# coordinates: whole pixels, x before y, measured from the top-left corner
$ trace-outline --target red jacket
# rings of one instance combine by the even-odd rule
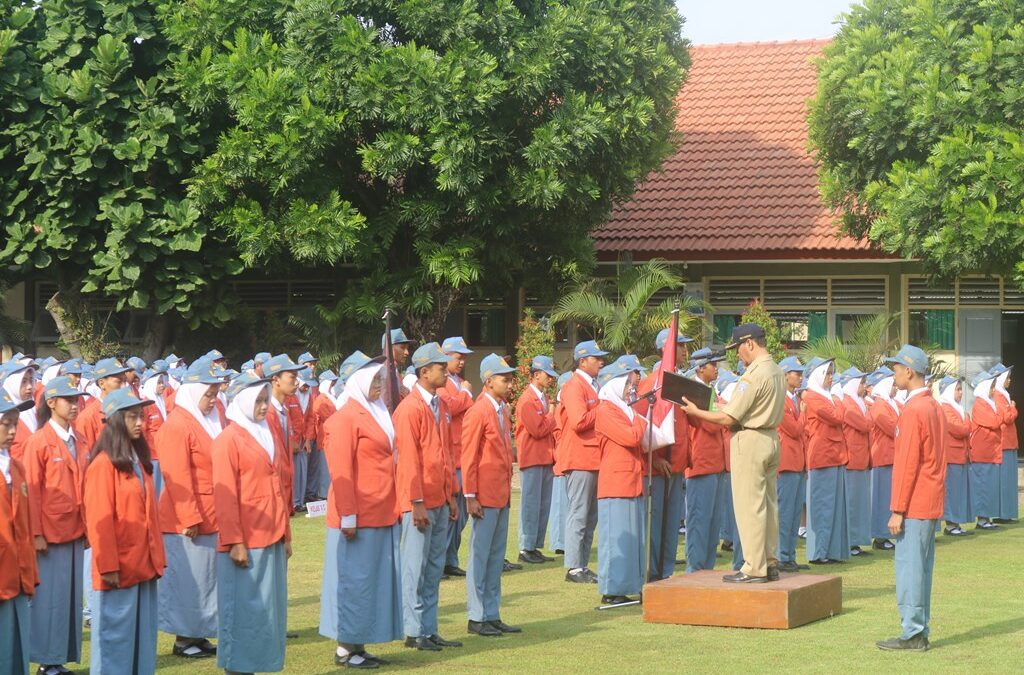
[[[80,463],[81,451],[76,447],[76,457],[72,457],[66,445],[50,424],[46,423],[29,440],[25,447],[24,466],[31,506],[31,523],[33,536],[43,536],[47,543],[64,543],[76,540],[85,535],[85,524],[83,512],[83,489],[85,470],[84,462]]]
[[[9,485],[0,473],[0,601],[10,600],[22,593],[32,596],[39,581],[33,539],[30,522],[31,516],[27,482],[20,462],[12,458],[10,463],[11,481]]]
[[[303,437],[303,441],[308,442],[316,442],[318,430],[316,411],[316,403],[319,397],[315,387],[311,387],[305,410],[303,412],[304,418]]]
[[[17,423],[15,437],[9,449],[10,456],[15,459],[22,461],[24,456],[24,451],[25,445],[33,433],[29,429],[27,425],[19,418]]]
[[[199,526],[199,534],[210,534],[218,531],[215,515],[212,459],[212,445],[213,441],[199,422],[185,408],[176,408],[168,417],[157,436],[156,440],[161,459],[161,469],[164,481],[164,488],[159,499],[159,514],[162,533],[179,534],[188,527]]]
[[[87,403],[80,410],[74,424],[77,444],[76,451],[83,462],[87,464],[93,448],[103,428],[105,418],[102,413],[101,400],[95,397],[90,397]]]
[[[808,390],[802,394],[805,410],[805,425],[808,441],[808,470],[819,469],[845,465],[847,458],[843,428],[844,407],[840,404],[835,404],[817,392]]]
[[[565,411],[566,418],[558,451],[565,454],[562,467],[566,471],[575,470],[598,471],[600,464],[600,451],[595,432],[596,411],[598,404],[598,395],[596,390],[581,378],[580,374],[574,373],[563,386],[561,393],[561,403]]]
[[[151,452],[152,459],[157,460],[159,459],[156,437],[165,420],[155,404],[144,407],[142,411],[145,418],[143,424],[143,434]]]
[[[912,519],[936,519],[942,517],[944,509],[946,463],[943,454],[943,446],[945,437],[944,418],[939,405],[933,398],[929,390],[925,390],[911,397],[904,406],[898,424],[896,438],[896,452],[893,466],[891,511]]]
[[[791,395],[787,393],[785,400],[783,420],[778,429],[781,446],[779,472],[803,472],[805,468],[806,441],[804,433],[804,418],[800,415],[796,405]]]
[[[290,541],[291,535],[289,521],[291,502],[285,490],[286,481],[279,458],[284,453],[283,448],[275,443],[275,457],[273,462],[263,447],[245,430],[233,423],[214,439],[212,446],[212,457],[214,488],[214,499],[218,528],[218,551],[227,551],[235,544],[243,544],[249,549],[269,547],[283,540]]]
[[[306,417],[305,413],[302,409],[297,395],[294,394],[285,398],[284,404],[288,417],[288,428],[291,452],[295,453],[299,451],[303,443],[305,437],[306,423]]]
[[[646,420],[640,415],[636,413],[631,421],[613,402],[602,401],[598,407],[598,414],[595,428],[600,445],[601,455],[597,495],[598,499],[609,498],[635,498],[644,495],[643,479],[645,464],[641,445],[646,426]]]
[[[437,508],[450,501],[457,488],[450,432],[451,419],[444,401],[438,396],[440,423],[435,422],[433,413],[415,385],[413,391],[402,399],[395,411],[393,421],[396,433],[396,448],[398,455],[398,487],[399,509],[404,513],[412,510],[414,501],[422,500],[426,509]]]
[[[689,421],[690,434],[690,466],[686,472],[686,478],[725,472],[727,468],[727,462],[726,458],[729,452],[726,427],[692,417]]]
[[[102,574],[119,572],[119,588],[126,588],[161,576],[165,567],[165,554],[159,524],[154,484],[151,476],[143,470],[143,482],[140,482],[134,471],[127,473],[117,470],[105,453],[101,452],[91,462],[85,475],[84,502],[88,539],[92,549],[93,585],[95,590],[110,590],[114,588],[100,579]]]
[[[356,527],[384,527],[394,525],[399,517],[396,481],[396,458],[387,436],[368,411],[356,401],[348,400],[326,424],[324,431],[325,444],[324,449],[331,477],[326,518],[327,527],[340,528],[342,516],[356,516]]]
[[[511,421],[508,406],[503,407],[505,429],[501,428],[495,407],[487,394],[482,393],[471,408],[464,415],[462,429],[462,454],[463,494],[473,494],[483,507],[502,508],[509,506],[510,498],[513,457],[510,434]]]
[[[970,462],[975,463],[1002,464],[1002,418],[994,407],[990,405],[984,400],[976,399],[973,405],[971,413],[972,430],[970,438]]]
[[[287,439],[281,423],[280,416],[272,401],[269,405],[266,420],[267,424],[270,429],[277,448],[280,452],[275,453],[275,463],[279,465],[281,472],[281,478],[284,492],[289,509],[293,509],[293,480],[294,472],[292,454],[292,440],[294,436],[290,429]],[[291,415],[287,416],[289,427],[292,423]]]
[[[556,401],[554,414],[555,420],[555,428],[553,433],[555,444],[554,454],[555,460],[553,468],[553,473],[557,476],[564,476],[566,456],[562,442],[563,432],[566,422],[566,414],[565,409],[560,401]]]
[[[970,417],[961,417],[960,413],[951,405],[943,402],[941,406],[945,416],[945,426],[946,430],[944,452],[945,459],[947,464],[965,464],[968,460],[968,451],[971,427]]]
[[[1001,433],[1002,449],[1006,450],[1019,448],[1018,436],[1016,426],[1016,421],[1018,414],[1018,410],[1015,405],[1011,405],[1011,401],[1007,396],[996,390],[993,386],[992,397],[996,404],[997,412],[1002,419],[1003,423]]]
[[[546,407],[531,386],[527,386],[521,393],[516,405],[516,415],[515,434],[518,464],[520,469],[538,466],[552,466],[554,462],[556,418],[554,405],[545,397]]]
[[[862,412],[856,402],[850,397],[845,397],[842,403],[844,407],[843,430],[847,456],[847,469],[861,471],[869,469],[871,465],[870,436],[873,424],[869,413]]]
[[[879,399],[870,406],[869,410],[873,423],[871,439],[872,466],[877,467],[892,466],[895,449],[895,433],[899,415],[887,400]]]
[[[445,403],[451,417],[451,445],[456,468],[461,470],[462,464],[461,452],[462,442],[462,427],[464,415],[474,405],[474,400],[471,394],[456,383],[450,375],[446,378],[445,386],[437,390],[437,394]]]
[[[327,422],[337,411],[336,406],[328,396],[323,395],[319,395],[312,404],[313,410],[313,420],[315,439],[318,447],[322,449],[325,445],[325,426]]]

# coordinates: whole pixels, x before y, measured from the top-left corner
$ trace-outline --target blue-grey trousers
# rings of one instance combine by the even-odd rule
[[[565,545],[565,523],[567,511],[567,501],[566,480],[564,476],[554,476],[552,482],[552,495],[548,523],[548,540],[551,550],[556,551],[560,550],[564,551]]]
[[[688,573],[706,569],[714,569],[724,506],[724,486],[729,480],[728,474],[722,472],[688,478],[685,498],[686,504],[686,536],[685,547]]]
[[[906,640],[920,633],[925,637],[929,636],[930,607],[935,547],[935,531],[938,520],[905,519],[902,533],[894,538],[895,546],[895,574],[897,602],[902,626],[901,639]]]
[[[566,473],[567,504],[564,567],[571,570],[588,567],[591,549],[598,519],[597,498],[597,471],[574,470]]]
[[[552,465],[532,466],[520,471],[521,493],[519,527],[519,550],[536,550],[543,547],[548,520],[551,509],[553,477]]]
[[[401,557],[403,597],[403,621],[406,637],[425,637],[438,633],[438,612],[439,586],[444,564],[445,550],[448,540],[450,508],[446,504],[428,510],[429,525],[422,531],[413,524],[412,512],[402,513],[402,526]]]
[[[649,580],[668,579],[674,573],[679,537],[678,529],[685,509],[685,475],[673,473],[667,480],[664,476],[653,476],[651,491],[651,512],[650,559]],[[666,485],[668,492],[666,512]]]
[[[777,489],[779,509],[779,535],[778,558],[780,562],[796,562],[796,553],[799,529],[805,500],[806,484],[806,474],[802,472],[792,472],[786,471],[778,474],[777,483]]]
[[[448,522],[446,551],[444,566],[459,567],[459,551],[461,544],[462,534],[467,523],[466,501],[462,489],[462,476],[461,469],[456,469],[456,475],[458,490],[455,497],[459,510],[458,519]]]
[[[467,566],[467,604],[469,620],[479,622],[500,620],[501,578],[508,535],[509,506],[501,508],[483,507],[483,518],[471,518],[469,545],[469,558]]]
[[[308,475],[308,468],[310,455],[304,452],[293,453],[293,504],[296,509],[303,506],[305,502],[306,490]]]

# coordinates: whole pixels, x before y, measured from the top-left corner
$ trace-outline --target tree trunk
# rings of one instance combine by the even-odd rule
[[[82,358],[83,354],[78,341],[78,333],[73,316],[73,311],[69,305],[65,303],[65,294],[58,290],[47,302],[46,308],[52,317],[66,349],[73,358]]]
[[[157,314],[155,307],[149,314],[142,346],[142,358],[149,364],[159,358],[167,344],[170,331],[170,322],[165,314]]]
[[[426,314],[408,314],[406,321],[407,327],[415,340],[420,344],[440,339],[445,322],[453,307],[462,295],[462,291],[443,284],[431,284],[431,290],[435,301],[431,311]]]

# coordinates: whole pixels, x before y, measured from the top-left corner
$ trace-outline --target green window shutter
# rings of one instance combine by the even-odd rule
[[[712,318],[716,337],[720,340],[726,340],[731,337],[732,331],[736,324],[736,317],[732,315],[716,315]]]
[[[944,350],[950,350],[954,349],[954,310],[927,310],[925,314],[926,333],[929,341],[937,345]]]
[[[827,317],[825,312],[812,312],[808,314],[808,341],[812,341],[819,338],[827,337]]]

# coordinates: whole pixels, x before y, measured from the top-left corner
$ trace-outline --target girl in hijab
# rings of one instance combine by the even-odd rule
[[[1019,516],[1018,473],[1017,453],[1019,445],[1016,424],[1018,414],[1016,403],[1011,399],[1008,389],[1011,384],[1011,368],[998,364],[993,369],[993,374],[998,373],[994,381],[992,398],[996,405],[997,412],[1002,420],[1001,438],[1002,442],[1002,462],[1000,466],[1000,482],[999,515],[993,520],[997,523],[1009,523],[1016,522]]]
[[[871,527],[872,547],[877,550],[892,550],[896,547],[889,538],[888,522],[891,516],[890,507],[892,484],[892,469],[895,453],[895,433],[901,407],[893,397],[894,378],[890,375],[881,379],[872,389],[873,404],[869,410],[873,424],[871,434],[871,478],[872,482],[871,497]]]
[[[554,476],[552,480],[552,495],[548,521],[547,537],[550,547],[557,554],[564,554],[564,541],[565,519],[567,511],[567,494],[566,490],[564,468],[559,465],[559,454],[558,450],[562,427],[565,422],[565,412],[562,407],[560,397],[562,388],[572,375],[571,371],[560,375],[556,383],[557,390],[554,414],[555,424],[554,436],[555,440],[555,463],[553,467]]]
[[[830,392],[834,370],[834,361],[815,358],[808,365],[808,386],[802,398],[805,409],[805,425],[808,441],[807,556],[811,564],[830,564],[849,559],[851,549],[846,516],[845,467],[847,459],[843,426],[845,408],[834,400]]]
[[[327,515],[328,523],[327,557],[335,557],[334,588],[325,580],[323,592],[334,595],[333,602],[322,602],[322,607],[336,606],[336,617],[321,616],[321,633],[338,641],[335,663],[356,668],[372,668],[380,665],[381,661],[365,650],[367,644],[388,642],[403,638],[399,541],[401,532],[396,487],[395,433],[389,412],[380,397],[383,386],[383,364],[366,357],[364,362],[348,379],[344,387],[349,394],[346,404],[326,422],[324,430],[325,451],[330,458],[331,478]],[[334,634],[330,628],[332,618],[336,624]]]
[[[30,404],[18,416],[16,435],[10,447],[10,454],[14,459],[22,460],[25,444],[31,435],[36,432],[38,427],[35,406],[34,408],[35,370],[27,363],[21,363],[12,360],[5,364],[0,376],[5,376],[2,383],[3,389],[15,405]]]
[[[176,636],[172,654],[186,658],[207,658],[216,654],[216,647],[207,639],[217,634],[216,548],[218,532],[213,490],[212,443],[223,430],[215,403],[222,383],[210,361],[198,360],[189,368],[175,397],[176,404],[156,436],[165,488],[159,499],[159,513],[167,559],[167,569],[159,585],[160,630]]]
[[[946,523],[944,534],[951,536],[965,536],[971,534],[961,528],[961,524],[973,520],[970,503],[968,454],[971,422],[962,405],[962,384],[957,378],[947,377],[940,382],[940,402],[945,420],[944,454],[946,465],[944,516]]]
[[[165,555],[160,533],[149,449],[143,436],[144,406],[152,403],[138,399],[127,389],[116,389],[102,400],[102,409],[106,422],[92,449],[91,462],[85,475],[84,502],[87,534],[92,552],[92,570],[94,593],[91,597],[92,619],[90,672],[116,673],[153,674],[156,668],[157,620],[157,581],[165,566]]]
[[[598,477],[598,583],[603,605],[616,605],[634,601],[627,596],[640,593],[644,580],[644,493],[643,478],[646,459],[643,449],[646,421],[626,403],[634,398],[642,368],[635,356],[626,355],[601,370],[599,380],[602,384],[598,394],[599,404],[596,410],[595,431],[601,451],[601,462]]]
[[[1002,429],[1003,421],[998,412],[997,406],[992,397],[992,389],[996,378],[983,370],[972,381],[974,388],[974,401],[971,412],[972,432],[969,440],[970,480],[970,490],[972,509],[977,518],[977,528],[986,530],[999,528],[992,520],[999,514],[999,475],[1002,458]]]
[[[867,546],[871,544],[870,522],[871,518],[870,436],[873,425],[863,398],[866,392],[865,379],[866,374],[855,368],[844,372],[843,397],[841,404],[844,408],[843,431],[847,454],[847,461],[844,477],[847,502],[847,523],[852,556],[862,555],[861,545]]]
[[[148,369],[143,375],[140,390],[140,399],[152,401],[154,405],[146,407],[147,418],[144,425],[144,435],[153,453],[152,462],[154,466],[154,482],[157,496],[159,497],[163,490],[163,480],[156,449],[156,436],[166,419],[168,414],[164,392],[167,386],[166,373]]]
[[[284,483],[284,448],[277,444],[266,422],[270,393],[267,381],[248,373],[236,379],[230,390],[227,414],[230,425],[212,442],[214,503],[218,529],[217,580],[218,628],[217,665],[230,673],[279,672],[284,668],[287,603],[287,578],[286,561],[291,555],[290,508]]]

